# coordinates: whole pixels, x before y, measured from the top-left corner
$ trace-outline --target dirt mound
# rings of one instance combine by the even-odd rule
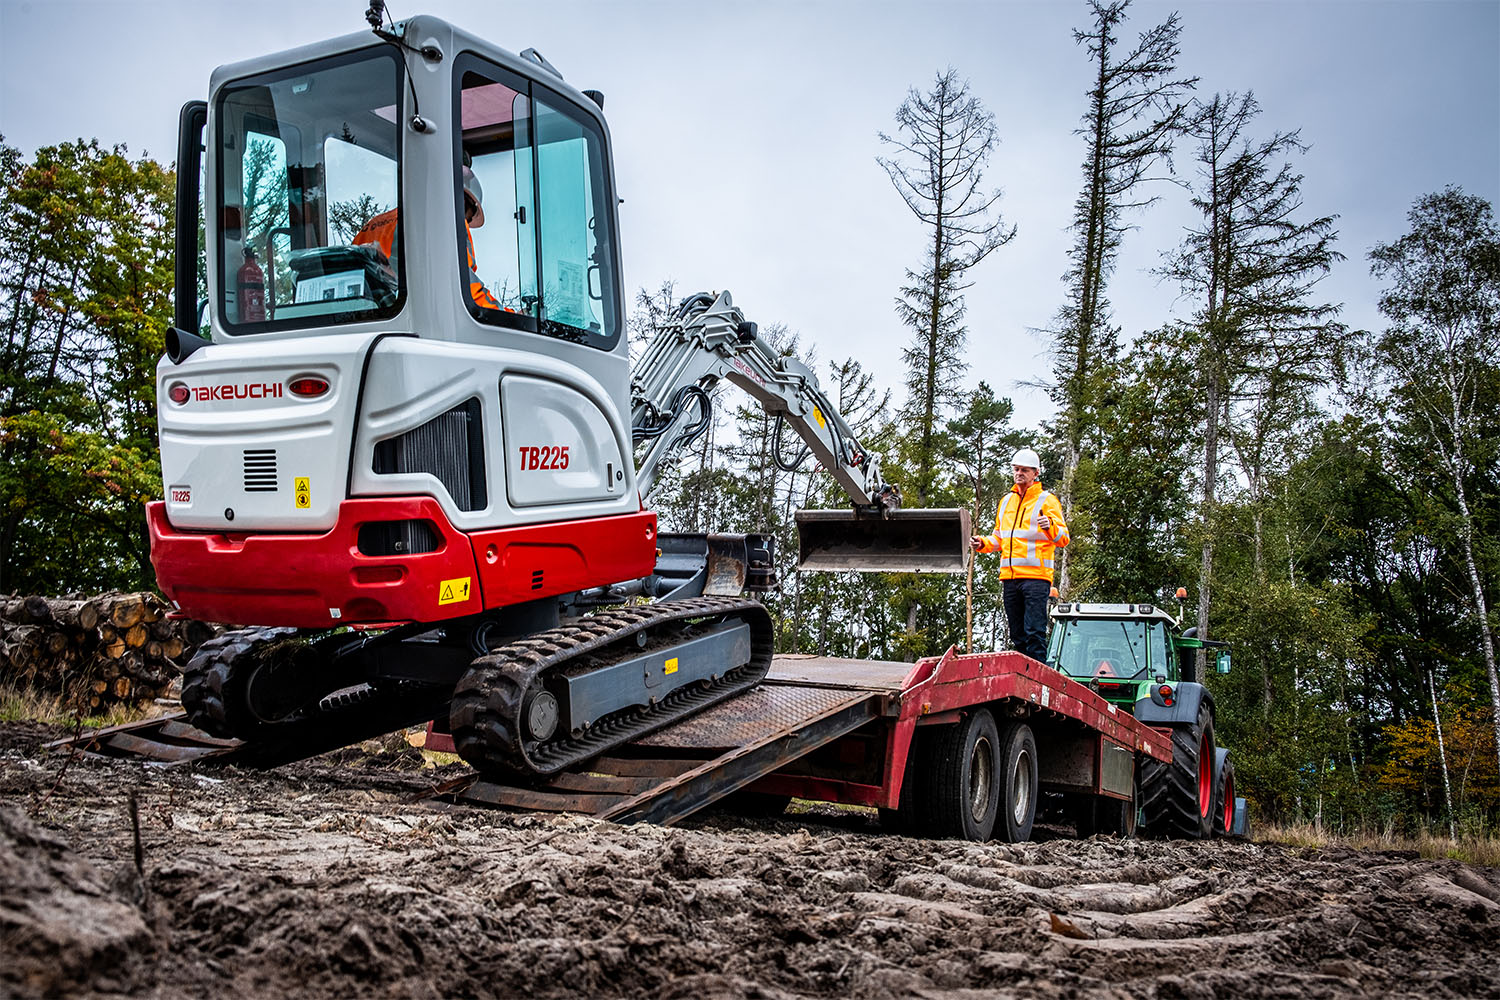
[[[115,992],[137,985],[133,970],[154,947],[154,940],[139,909],[141,885],[138,879],[108,879],[72,851],[65,840],[35,825],[17,807],[0,805],[0,938],[3,942],[0,981],[9,996],[58,996],[86,990]],[[120,897],[122,888],[137,897],[134,904]]]
[[[431,772],[402,770],[400,749],[287,766],[271,773],[147,768],[123,762],[75,761],[38,813],[43,830],[9,813],[6,851],[33,889],[7,889],[1,897],[7,920],[25,903],[69,892],[93,910],[71,929],[107,927],[111,934],[48,937],[28,930],[66,977],[9,989],[116,991],[157,996],[246,995],[793,997],[1012,996],[1190,997],[1473,996],[1500,994],[1500,974],[1489,951],[1500,934],[1500,872],[1354,850],[1305,851],[1255,844],[1052,839],[1021,845],[928,842],[882,834],[866,815],[834,812],[757,821],[716,814],[679,828],[613,826],[584,819],[429,806],[412,798],[436,780]],[[59,759],[26,762],[13,751],[0,757],[0,797],[35,804],[56,783]],[[128,795],[138,797],[145,880],[141,903],[98,873],[134,867]],[[8,925],[0,966],[21,967]]]

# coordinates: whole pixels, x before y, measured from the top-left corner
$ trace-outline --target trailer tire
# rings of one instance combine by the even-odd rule
[[[1031,728],[1023,722],[1013,722],[1006,726],[1002,739],[1001,802],[995,833],[1003,841],[1013,843],[1030,840],[1036,813],[1039,785],[1036,742]]]
[[[1144,760],[1140,773],[1140,793],[1143,817],[1149,833],[1154,836],[1200,839],[1210,836],[1213,831],[1216,799],[1212,773],[1215,754],[1214,727],[1210,703],[1201,702],[1196,723],[1174,726],[1172,733],[1173,760],[1169,764],[1150,758]]]
[[[1134,800],[1119,800],[1107,796],[1082,796],[1074,802],[1073,810],[1074,823],[1078,838],[1085,838],[1097,834],[1106,834],[1124,837],[1134,837],[1137,831],[1138,803]]]
[[[915,727],[908,750],[898,808],[878,808],[881,828],[891,833],[919,837],[929,834],[932,819],[931,806],[927,792],[931,787],[933,774],[930,731],[927,727]]]
[[[920,789],[931,806],[923,812],[932,817],[934,833],[938,836],[980,841],[989,841],[995,829],[997,816],[1001,811],[1002,763],[1005,758],[998,729],[991,711],[981,708],[974,711],[958,724],[943,727],[934,733],[933,757],[936,767],[929,772],[931,783]]]

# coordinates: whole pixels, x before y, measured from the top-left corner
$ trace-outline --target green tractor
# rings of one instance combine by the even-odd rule
[[[1215,701],[1196,673],[1198,650],[1210,649],[1209,661],[1218,673],[1229,673],[1232,653],[1226,643],[1196,638],[1196,628],[1181,631],[1175,617],[1155,605],[1061,602],[1050,611],[1053,624],[1046,663],[1153,727],[1171,733],[1174,760],[1169,764],[1145,756],[1137,773],[1136,785],[1140,823],[1150,835],[1192,838],[1250,835],[1247,802],[1235,796],[1234,766],[1228,751],[1215,745]]]

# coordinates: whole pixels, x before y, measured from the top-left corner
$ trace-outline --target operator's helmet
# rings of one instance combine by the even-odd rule
[[[470,167],[466,165],[462,169],[462,180],[466,206],[472,205],[474,212],[473,218],[469,222],[470,228],[480,228],[484,223],[484,213],[482,203],[482,187],[479,180]]]
[[[1033,449],[1023,448],[1016,452],[1012,460],[1012,465],[1017,466],[1033,468],[1040,474],[1043,469],[1038,455]]]

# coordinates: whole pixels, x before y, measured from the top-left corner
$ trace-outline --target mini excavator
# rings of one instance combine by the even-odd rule
[[[849,510],[799,513],[801,568],[961,573],[969,550],[967,510],[901,510],[899,493],[803,364],[770,350],[727,292],[688,296],[631,367],[625,326],[615,182],[601,93],[577,90],[534,48],[515,55],[429,16],[393,22],[373,0],[366,31],[217,69],[206,100],[185,104],[179,120],[176,316],[157,375],[164,499],[147,505],[152,559],[162,590],[183,615],[242,625],[202,646],[185,668],[182,701],[194,726],[221,737],[281,739],[363,713],[395,728],[445,715],[460,754],[483,772],[539,779],[756,686],[772,661],[772,620],[754,595],[776,586],[769,535],[661,533],[648,501],[660,475],[710,422],[710,392],[722,379],[744,390],[797,435],[852,499]],[[195,305],[199,255],[206,264],[206,297]]]

